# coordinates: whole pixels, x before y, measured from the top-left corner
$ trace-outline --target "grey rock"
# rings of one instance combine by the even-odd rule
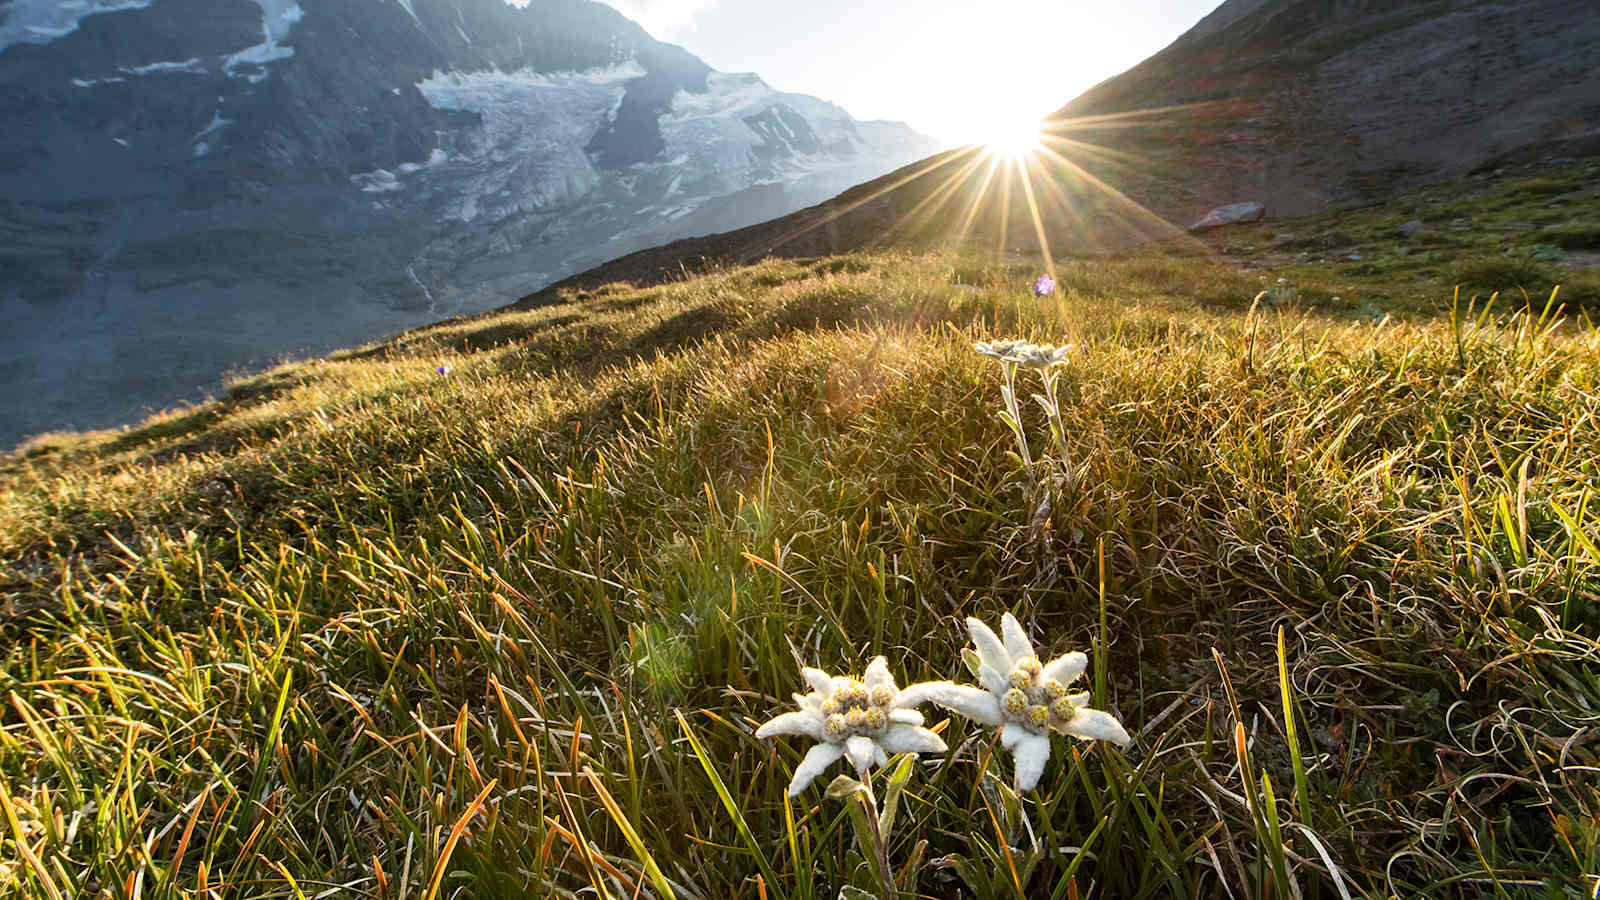
[[[1412,220],[1399,225],[1396,230],[1402,237],[1409,238],[1415,238],[1427,234],[1429,230],[1425,223],[1420,220]]]
[[[1202,231],[1234,224],[1261,222],[1265,216],[1265,206],[1259,202],[1248,201],[1228,204],[1211,210],[1206,216],[1189,226],[1189,230],[1193,232]]]

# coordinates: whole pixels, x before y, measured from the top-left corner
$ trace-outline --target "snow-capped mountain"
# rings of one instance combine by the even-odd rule
[[[228,369],[359,341],[449,315],[489,309],[575,271],[645,246],[750,224],[802,208],[931,152],[932,142],[899,123],[857,121],[822,99],[776,91],[755,75],[718,73],[681,48],[661,43],[609,7],[581,0],[238,0],[0,0],[0,321],[0,378],[12,391],[0,408],[0,444],[48,427],[109,425],[193,394]]]

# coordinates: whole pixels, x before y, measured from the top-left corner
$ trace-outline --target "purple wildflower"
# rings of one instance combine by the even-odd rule
[[[1033,291],[1034,295],[1038,297],[1043,297],[1052,294],[1056,286],[1056,281],[1047,274],[1040,276],[1034,284]]]
[[[451,370],[449,366],[441,365],[435,369],[435,372],[440,375],[448,375]]]

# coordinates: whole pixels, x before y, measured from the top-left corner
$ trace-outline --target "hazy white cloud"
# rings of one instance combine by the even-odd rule
[[[658,39],[671,39],[687,30],[698,14],[715,4],[718,0],[601,0],[641,25]]]

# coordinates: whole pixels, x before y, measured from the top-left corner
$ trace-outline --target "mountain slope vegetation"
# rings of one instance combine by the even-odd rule
[[[920,758],[902,800],[890,855],[906,896],[1585,896],[1600,861],[1594,710],[1600,708],[1599,333],[1547,293],[1475,301],[1384,233],[1410,205],[1297,225],[1301,239],[1345,233],[1376,266],[1301,256],[1254,229],[1132,255],[1052,263],[1060,290],[1032,296],[1039,258],[896,249],[725,266],[664,283],[571,286],[523,308],[448,323],[238,381],[225,397],[121,431],[37,440],[0,468],[1,759],[6,824],[0,891],[15,896],[632,896],[830,898],[868,883],[843,805],[815,788],[789,802],[783,791],[804,747],[752,736],[802,686],[799,665],[854,672],[883,652],[899,680],[962,679],[963,618],[1015,612],[1044,651],[1087,650],[1093,706],[1115,712],[1135,737],[1129,749],[1061,742],[1036,792],[1017,802],[991,732],[928,710],[951,750]],[[971,344],[1009,336],[1076,345],[1060,377],[1064,443],[1024,469],[999,414],[1001,371]],[[1568,201],[1559,235],[1578,235],[1593,200]],[[1037,449],[1055,446],[1032,403],[1021,423]],[[1529,261],[1487,240],[1461,259]]]

